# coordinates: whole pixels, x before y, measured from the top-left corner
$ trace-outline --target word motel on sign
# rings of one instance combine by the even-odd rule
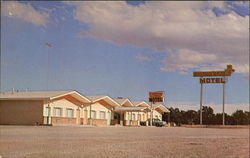
[[[227,79],[225,78],[200,78],[200,83],[226,83],[227,81]]]

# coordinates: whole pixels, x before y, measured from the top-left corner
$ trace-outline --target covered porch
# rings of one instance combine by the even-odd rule
[[[146,126],[148,124],[147,121],[149,117],[148,115],[150,111],[151,110],[147,107],[137,107],[131,106],[129,107],[117,107],[114,111],[117,116],[115,119],[117,119],[117,123],[123,126],[140,126],[140,122],[142,121],[146,122]]]

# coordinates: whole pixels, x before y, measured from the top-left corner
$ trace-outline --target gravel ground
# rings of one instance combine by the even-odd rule
[[[55,127],[37,126],[0,126],[0,155],[4,158],[60,158],[64,157],[69,158],[249,158],[249,129],[227,129],[205,128],[164,127],[160,128],[154,127],[99,127],[59,126]]]

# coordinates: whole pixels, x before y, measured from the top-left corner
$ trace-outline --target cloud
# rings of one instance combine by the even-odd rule
[[[151,61],[151,57],[147,55],[143,54],[136,54],[135,57],[136,59],[149,61],[150,59]]]
[[[171,53],[165,57],[162,61],[163,65],[161,68],[161,70],[170,71],[174,71],[178,70],[183,71],[188,71],[188,69],[193,68],[198,68],[205,64],[206,63],[215,61],[216,57],[214,54],[210,54],[200,53],[195,51],[184,49],[179,49],[177,52]]]
[[[184,102],[170,102],[168,103],[168,107],[172,107],[181,109],[182,110],[199,110],[200,108],[200,104],[195,102],[186,102],[182,101]],[[240,110],[249,111],[249,103],[238,103],[232,104],[232,103],[230,104],[225,104],[225,111],[227,114],[231,114],[237,110]],[[203,106],[209,106],[213,108],[215,114],[216,113],[222,113],[222,104],[210,103],[203,103]]]
[[[225,69],[227,63],[234,64],[236,72],[249,76],[249,63],[249,15],[245,16],[241,16],[234,11],[227,8],[228,11],[218,16],[214,12],[215,7],[222,9],[228,6],[223,2],[217,2],[195,1],[191,2],[157,1],[147,1],[143,4],[136,6],[130,5],[123,1],[110,1],[108,2],[73,2],[69,4],[75,5],[75,18],[80,21],[89,25],[89,29],[83,30],[79,35],[86,37],[96,38],[112,42],[118,44],[128,44],[137,46],[150,48],[155,50],[166,51],[166,56],[162,61],[162,65],[161,69],[164,71],[191,71],[194,69],[200,69],[217,67]],[[188,56],[188,59],[181,56]],[[186,53],[192,56],[185,55]]]
[[[5,1],[1,3],[1,15],[10,17],[14,17],[25,21],[30,22],[35,25],[42,26],[46,26],[47,21],[48,23],[49,14],[46,12],[40,12],[38,11],[29,4],[25,4],[17,1]]]

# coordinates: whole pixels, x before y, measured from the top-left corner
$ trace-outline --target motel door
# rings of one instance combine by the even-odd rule
[[[88,111],[86,110],[84,110],[84,124],[86,125],[87,124],[88,116]]]
[[[80,110],[78,108],[76,111],[76,120],[77,118],[76,123],[79,124],[80,124]]]
[[[137,120],[140,121],[141,121],[141,114],[136,115],[138,116]]]
[[[111,121],[111,114],[109,110],[108,112],[107,121],[107,125],[110,125]]]

